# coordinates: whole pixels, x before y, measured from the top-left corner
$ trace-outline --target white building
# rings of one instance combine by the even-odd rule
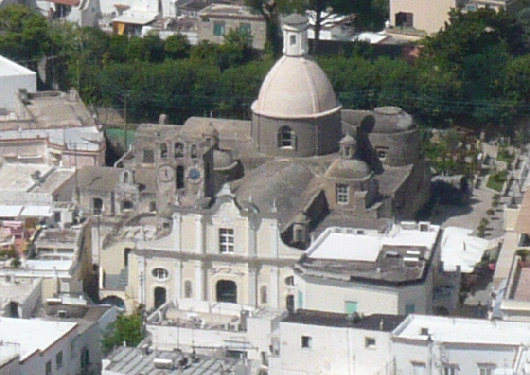
[[[270,374],[295,375],[317,374],[342,375],[366,374],[375,375],[476,375],[528,374],[530,369],[528,346],[530,339],[530,324],[432,316],[411,314],[407,317],[383,315],[373,315],[357,321],[345,314],[327,313],[301,310],[291,314],[281,321],[279,331],[272,334],[272,354],[268,361]]]
[[[87,108],[74,89],[68,93],[53,91],[44,91],[33,94],[23,91],[16,98],[18,105],[15,110],[0,114],[0,156],[8,160],[48,164],[58,166],[80,168],[85,165],[96,166],[105,165],[105,139],[102,129],[97,125],[93,115]]]
[[[76,353],[82,349],[72,344],[77,337],[77,324],[70,322],[54,322],[9,318],[0,318],[0,358],[6,358],[18,355],[19,372],[14,374],[21,375],[46,374],[63,375],[80,373],[82,363],[70,360]]]
[[[194,352],[205,355],[230,351],[236,356],[259,362],[268,356],[271,342],[271,334],[277,327],[283,315],[276,310],[265,308],[257,309],[253,307],[227,303],[214,303],[200,302],[189,299],[180,299],[177,307],[173,302],[164,305],[147,318],[146,327],[151,345],[159,349],[171,351],[177,348],[186,352]]]
[[[43,279],[40,294],[43,301],[58,297],[62,294],[79,293],[83,292],[85,288],[85,281],[91,274],[90,239],[88,227],[86,223],[67,229],[46,229],[40,233],[31,251],[27,251],[21,258],[20,265],[16,268],[13,259],[0,260],[0,279],[14,283],[27,283],[33,280]],[[15,300],[10,302],[19,303]]]
[[[391,344],[391,331],[404,320],[402,316],[375,314],[359,321],[354,321],[351,316],[345,314],[327,313],[305,310],[298,310],[281,321],[278,333],[273,334],[272,351],[271,356],[268,361],[270,375],[332,374],[336,375],[359,374],[392,374],[393,366],[393,360]]]
[[[0,92],[0,116],[4,115],[7,111],[16,109],[18,105],[18,94],[20,89],[23,89],[31,93],[36,93],[36,73],[4,57],[0,56],[0,84],[2,88]]]
[[[406,320],[393,331],[392,349],[396,359],[396,374],[424,374],[465,375],[472,374],[487,375],[502,374],[523,374],[528,373],[528,346],[530,342],[530,324],[524,323],[494,321],[414,315],[409,315]]]
[[[296,266],[294,284],[297,290],[296,306],[300,308],[339,313],[380,314],[391,314],[428,313],[432,312],[433,290],[438,281],[436,277],[439,273],[440,261],[439,240],[441,227],[425,222],[403,222],[383,232],[357,229],[332,227],[325,230],[309,248]]]

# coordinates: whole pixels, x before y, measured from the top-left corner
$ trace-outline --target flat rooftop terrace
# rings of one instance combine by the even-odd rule
[[[107,371],[112,374],[141,375],[205,375],[234,374],[236,371],[236,367],[243,367],[241,359],[225,358],[216,358],[197,356],[195,360],[179,351],[152,351],[144,354],[140,348],[119,347],[107,358],[110,362],[103,370],[104,375]],[[157,361],[160,365],[159,366],[155,365]]]

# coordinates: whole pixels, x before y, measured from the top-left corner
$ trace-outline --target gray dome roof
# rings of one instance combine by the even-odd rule
[[[292,25],[307,25],[309,21],[309,20],[306,16],[296,13],[288,15],[282,18],[282,22],[285,24]]]
[[[332,163],[325,174],[325,177],[330,178],[346,179],[351,180],[356,180],[365,179],[371,176],[371,169],[367,163],[361,160],[355,159],[338,159]]]
[[[394,133],[408,130],[414,127],[412,116],[402,109],[398,107],[392,107],[380,107],[373,110],[374,123],[373,132],[378,133]]]
[[[257,114],[273,118],[310,118],[319,117],[339,110],[334,90],[326,75],[314,60],[304,57],[298,57],[283,56],[272,68],[265,78],[260,90],[258,98],[252,105],[252,111]]]

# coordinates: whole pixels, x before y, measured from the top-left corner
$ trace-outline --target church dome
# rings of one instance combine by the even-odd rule
[[[325,174],[325,177],[330,178],[334,178],[352,180],[359,180],[368,178],[371,174],[371,169],[367,163],[361,160],[355,159],[338,159],[332,163]]]
[[[300,56],[295,57],[284,55],[273,67],[266,76],[260,90],[258,98],[252,105],[253,113],[274,118],[298,118],[319,117],[339,110],[333,88],[326,75],[321,69],[316,62],[309,58]]]
[[[373,110],[374,123],[373,133],[393,133],[402,132],[414,128],[412,116],[402,109],[398,107],[393,107],[390,106],[386,107],[380,107]]]

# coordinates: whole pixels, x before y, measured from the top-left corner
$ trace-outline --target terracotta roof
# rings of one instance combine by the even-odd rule
[[[525,192],[520,210],[515,227],[515,232],[529,234],[530,232],[530,189],[525,191]]]

